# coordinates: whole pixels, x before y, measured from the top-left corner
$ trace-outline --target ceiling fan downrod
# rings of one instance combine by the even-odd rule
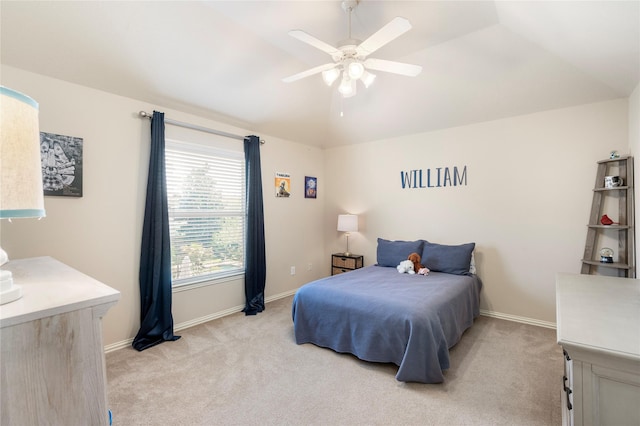
[[[359,0],[343,0],[342,5],[342,9],[346,12],[348,13],[348,38],[352,40],[352,13],[354,9],[358,6]]]
[[[358,6],[359,0],[343,0],[341,5],[343,10],[348,13],[348,39],[340,42],[339,47],[341,55],[338,61],[339,65],[338,70],[342,72],[342,79],[338,91],[342,94],[343,98],[355,96],[356,92],[356,81],[362,77],[365,70],[361,60],[357,59],[356,47],[361,42],[352,38],[352,12]],[[334,73],[328,80],[325,73],[322,75],[326,83],[331,86]],[[367,88],[375,77],[372,73],[369,81],[364,83]]]

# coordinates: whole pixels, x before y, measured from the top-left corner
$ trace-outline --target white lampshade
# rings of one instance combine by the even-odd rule
[[[338,218],[337,230],[345,232],[354,232],[358,231],[358,216],[350,214],[345,214],[343,215],[339,215]]]
[[[337,230],[339,231],[346,232],[345,236],[346,238],[346,250],[343,254],[350,255],[349,248],[349,236],[350,232],[354,232],[358,231],[358,216],[350,214],[346,214],[342,215],[339,215],[338,218]]]
[[[38,103],[28,96],[0,85],[0,219],[9,218],[18,218],[45,217],[41,163],[38,115]]]
[[[0,219],[45,217],[40,148],[40,142],[38,116],[38,103],[28,96],[0,85]],[[18,299],[22,296],[22,290],[20,286],[14,285],[11,272],[4,270],[0,270],[0,304],[8,303]],[[0,248],[0,266],[9,260],[5,251]]]

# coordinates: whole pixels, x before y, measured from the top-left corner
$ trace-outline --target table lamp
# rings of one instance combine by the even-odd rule
[[[350,255],[349,248],[349,238],[350,232],[354,232],[358,231],[358,216],[350,214],[344,214],[338,216],[338,220],[337,229],[339,231],[346,232],[346,237],[347,247],[344,255]]]
[[[31,98],[14,90],[0,86],[0,219],[27,218],[41,218],[45,216],[40,149],[40,142],[38,116],[38,103]],[[18,299],[22,296],[22,290],[20,286],[14,284],[11,272],[0,269],[0,304],[8,303]],[[0,267],[8,261],[8,257],[5,251],[0,246]]]

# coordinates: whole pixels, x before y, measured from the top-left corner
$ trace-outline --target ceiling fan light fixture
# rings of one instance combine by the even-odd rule
[[[369,56],[411,29],[411,23],[406,18],[398,17],[393,19],[363,41],[358,40],[352,37],[351,26],[352,13],[361,0],[342,0],[342,9],[347,12],[349,21],[348,38],[342,41],[336,46],[326,43],[301,30],[289,30],[289,35],[309,45],[330,55],[333,62],[323,64],[282,79],[286,83],[296,81],[309,76],[322,73],[323,81],[330,87],[339,77],[338,91],[343,98],[355,96],[357,88],[357,80],[361,80],[366,89],[374,82],[376,75],[367,71],[369,70],[380,71],[394,74],[415,77],[423,70],[421,66],[386,60],[373,58]]]
[[[364,70],[361,78],[360,79],[363,83],[366,89],[367,88],[375,81],[376,75]]]
[[[338,90],[343,96],[345,98],[346,98],[356,95],[356,80],[350,79],[347,74],[348,73],[343,73],[343,78],[339,87]]]
[[[348,64],[348,73],[350,78],[356,80],[362,77],[365,70],[364,66],[361,62],[355,61],[353,61]]]
[[[327,70],[322,72],[322,76],[325,83],[329,86],[330,86],[337,80],[340,75],[340,70],[337,68],[333,68],[329,70]]]

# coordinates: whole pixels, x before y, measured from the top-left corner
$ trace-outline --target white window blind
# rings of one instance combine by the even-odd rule
[[[178,286],[244,273],[245,186],[244,152],[223,150],[213,147],[172,140],[167,140],[165,154],[171,244],[171,258],[173,285]]]

